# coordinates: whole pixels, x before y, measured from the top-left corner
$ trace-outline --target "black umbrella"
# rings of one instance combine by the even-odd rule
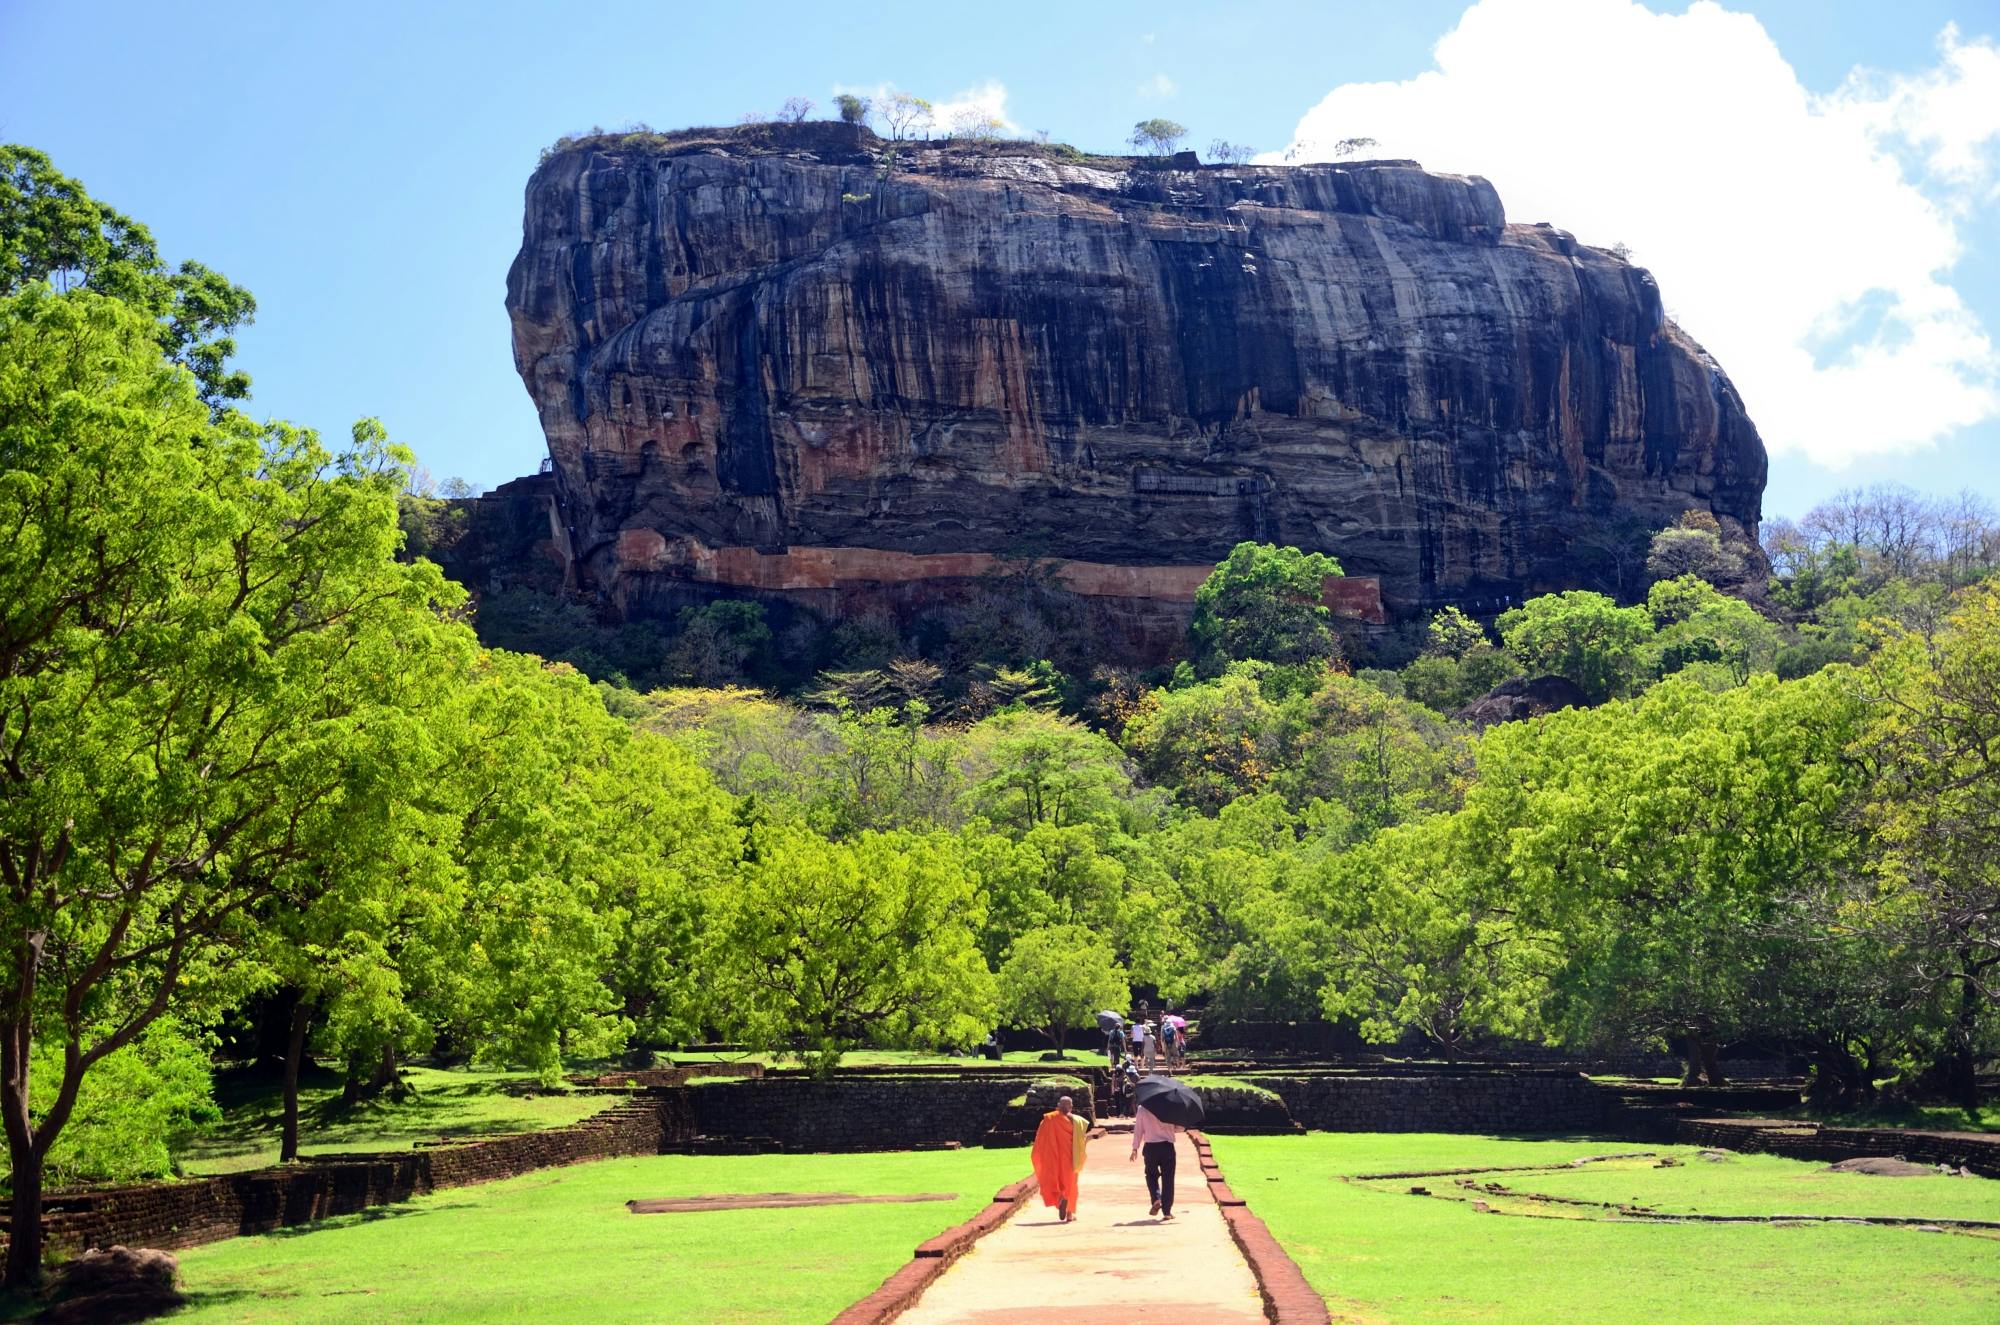
[[[1111,1011],[1100,1011],[1096,1016],[1097,1022],[1102,1032],[1109,1034],[1119,1030],[1124,1024],[1123,1018],[1119,1013]]]
[[[1150,1112],[1163,1123],[1197,1129],[1204,1123],[1205,1113],[1201,1096],[1191,1088],[1169,1077],[1151,1075],[1141,1080],[1136,1091],[1136,1104]]]

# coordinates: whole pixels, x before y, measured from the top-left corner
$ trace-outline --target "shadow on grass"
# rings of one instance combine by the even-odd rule
[[[282,1239],[289,1239],[315,1233],[382,1222],[476,1208],[474,1202],[459,1201],[419,1206],[409,1202],[373,1207],[356,1213],[329,1217],[246,1235]]]

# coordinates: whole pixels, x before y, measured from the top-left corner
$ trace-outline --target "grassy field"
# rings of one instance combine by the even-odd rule
[[[413,1094],[399,1101],[382,1098],[345,1110],[338,1108],[339,1082],[331,1073],[301,1089],[301,1148],[304,1153],[406,1149],[418,1140],[509,1133],[569,1125],[619,1102],[618,1096],[541,1091],[528,1096],[508,1092],[533,1087],[532,1078],[520,1073],[411,1067],[405,1073]],[[223,1120],[193,1142],[180,1158],[184,1171],[207,1176],[277,1163],[282,1096],[275,1081],[224,1078],[217,1083]]]
[[[2000,1321],[2000,1241],[1874,1225],[1659,1225],[1594,1220],[1588,1210],[1544,1207],[1570,1216],[1544,1219],[1478,1213],[1469,1203],[1407,1195],[1412,1184],[1451,1192],[1450,1177],[1354,1185],[1344,1175],[1490,1165],[1565,1163],[1581,1156],[1651,1148],[1684,1160],[1682,1167],[1659,1169],[1648,1162],[1478,1176],[1521,1190],[1597,1200],[1632,1201],[1678,1212],[1868,1214],[2000,1219],[2000,1182],[1979,1179],[1889,1178],[1824,1173],[1824,1165],[1754,1155],[1705,1162],[1689,1147],[1641,1147],[1615,1141],[1502,1139],[1471,1136],[1316,1133],[1306,1137],[1217,1137],[1214,1149],[1232,1186],[1268,1224],[1336,1311],[1358,1321],[1421,1325],[1467,1322],[1496,1325],[1568,1319],[1609,1325],[1689,1318],[1774,1325],[1894,1325]]]
[[[587,1325],[818,1325],[878,1285],[923,1240],[976,1212],[1002,1185],[1026,1174],[1023,1151],[974,1151],[830,1156],[667,1156],[597,1162],[439,1194],[385,1210],[286,1233],[240,1239],[180,1253],[191,1306],[170,1318],[178,1325],[344,1325],[361,1320],[453,1325],[505,1321]],[[632,1198],[775,1191],[840,1191],[854,1194],[956,1192],[955,1201],[634,1216],[623,1207]]]

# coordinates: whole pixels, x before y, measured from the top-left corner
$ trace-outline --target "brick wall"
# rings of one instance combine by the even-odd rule
[[[355,1213],[431,1191],[510,1177],[544,1168],[619,1156],[661,1153],[671,1134],[688,1134],[690,1121],[685,1103],[665,1094],[637,1099],[570,1127],[464,1144],[382,1154],[312,1156],[300,1164],[183,1182],[160,1183],[52,1194],[46,1202],[45,1234],[50,1250],[71,1254],[86,1248],[119,1244],[174,1249]]]
[[[1715,1119],[1680,1120],[1675,1139],[1685,1143],[1832,1162],[1859,1157],[1900,1157],[1912,1162],[1946,1164],[1990,1178],[2000,1178],[2000,1135],[1891,1129],[1833,1128],[1810,1122],[1765,1119]]]
[[[1454,1073],[1434,1072],[1421,1074],[1369,1076],[1346,1074],[1245,1077],[1250,1083],[1279,1094],[1294,1120],[1309,1129],[1330,1131],[1561,1132],[1594,1130],[1604,1123],[1609,1096],[1579,1074],[1564,1072]]]
[[[771,1141],[783,1149],[813,1152],[910,1149],[951,1143],[975,1145],[1000,1123],[1011,1099],[1035,1091],[1028,1105],[1038,1116],[1052,1106],[1055,1095],[1071,1093],[1076,1111],[1094,1117],[1089,1089],[1037,1087],[1031,1077],[982,1078],[864,1078],[823,1082],[801,1079],[767,1079],[757,1082],[707,1084],[685,1088],[697,1133],[710,1138]]]

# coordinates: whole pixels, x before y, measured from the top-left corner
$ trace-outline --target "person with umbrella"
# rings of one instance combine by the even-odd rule
[[[1199,1093],[1167,1077],[1149,1076],[1139,1084],[1136,1094],[1132,1149],[1128,1160],[1137,1160],[1143,1153],[1145,1178],[1153,1215],[1172,1220],[1177,1162],[1176,1135],[1189,1127],[1200,1126],[1206,1114]]]
[[[1109,1069],[1115,1073],[1119,1065],[1120,1051],[1124,1038],[1124,1020],[1121,1014],[1114,1011],[1105,1010],[1096,1014],[1098,1024],[1106,1039]]]
[[[1045,1114],[1038,1128],[1031,1152],[1032,1166],[1044,1204],[1058,1209],[1059,1223],[1073,1220],[1078,1198],[1078,1173],[1084,1148],[1083,1137],[1087,1132],[1087,1122],[1073,1115],[1073,1098],[1065,1094],[1058,1099],[1056,1109]]]

